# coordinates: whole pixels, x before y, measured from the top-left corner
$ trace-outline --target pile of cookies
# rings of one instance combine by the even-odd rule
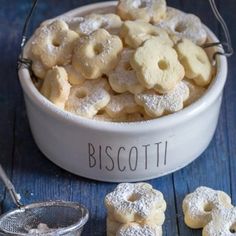
[[[160,117],[180,110],[192,103],[202,96],[213,77],[214,69],[205,50],[201,47],[207,40],[207,35],[199,18],[191,14],[187,14],[175,9],[167,7],[165,0],[120,0],[116,9],[117,13],[97,14],[93,13],[83,17],[76,17],[72,18],[66,17],[45,22],[36,30],[31,43],[29,56],[32,61],[32,69],[38,80],[37,86],[42,95],[60,108],[86,118],[117,122],[128,122],[146,120]]]
[[[162,236],[162,226],[165,220],[166,203],[161,192],[152,188],[151,184],[143,183],[122,183],[117,186],[114,191],[106,195],[105,200],[105,205],[107,209],[107,236]],[[183,201],[183,205],[184,219],[187,226],[194,229],[198,229],[203,228],[202,236],[233,236],[236,232],[236,207],[233,207],[231,203],[231,199],[225,192],[217,191],[207,187],[202,186],[186,196]]]
[[[162,236],[162,226],[164,222],[165,218],[166,203],[163,197],[162,193],[157,190],[153,189],[151,185],[146,183],[137,183],[133,184],[129,183],[124,183],[118,185],[113,192],[109,193],[105,198],[105,204],[108,212],[107,221],[107,236],[132,236],[136,235],[155,236]]]
[[[217,191],[206,187],[199,187],[192,193],[186,196],[183,202],[183,209],[185,216],[185,222],[190,228],[197,229],[203,228],[202,236],[226,236],[235,235],[236,231],[236,207],[233,207],[231,203],[231,198],[225,193],[221,191]]]

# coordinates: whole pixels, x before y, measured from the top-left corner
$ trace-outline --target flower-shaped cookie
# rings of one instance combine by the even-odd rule
[[[120,17],[124,20],[135,20],[139,19],[146,22],[158,23],[161,20],[166,16],[166,1],[164,0],[151,0],[153,1],[147,0],[120,0],[117,7],[117,12]]]
[[[117,221],[121,223],[138,222],[150,222],[154,216],[157,225],[162,225],[165,219],[164,212],[166,208],[166,203],[163,197],[162,193],[152,188],[152,186],[148,184],[144,183],[138,183],[134,184],[128,183],[124,183],[118,185],[114,191],[108,194],[105,198],[105,204],[108,210],[108,215],[113,217]]]
[[[166,44],[172,47],[173,46],[173,42],[172,41],[169,37],[166,31],[162,30],[162,29],[145,22],[141,21],[125,21],[122,26],[120,32],[121,37],[122,37],[127,45],[132,48],[137,48],[142,45],[145,41],[154,37],[158,38],[160,42],[161,43]]]
[[[75,114],[89,118],[91,118],[96,115],[99,111],[106,107],[110,100],[110,95],[108,91],[107,90],[107,84],[106,80],[102,79],[99,79],[95,80],[87,80],[81,85],[74,86],[72,87],[70,92],[69,97],[65,105],[65,109]]]
[[[192,79],[197,85],[201,86],[205,86],[209,84],[212,78],[212,73],[213,73],[211,64],[209,59],[205,51],[199,46],[198,46],[189,40],[187,39],[183,39],[182,41],[177,44],[176,49],[179,56],[179,59],[185,70],[185,75],[188,79]]]
[[[184,101],[186,101],[189,97],[189,89],[187,85],[183,82],[180,82],[173,90],[167,93],[162,95],[158,94],[153,90],[143,92],[135,95],[135,99],[138,104],[144,107],[145,110],[147,114],[154,118],[154,117],[158,117],[164,115],[162,114],[167,114],[176,112],[182,109],[184,105]]]
[[[116,66],[119,60],[119,54],[122,50],[123,47],[122,42],[118,36],[112,35],[104,29],[99,29],[87,37],[81,38],[76,45],[74,55],[72,61],[73,66],[81,72],[84,77],[91,79],[95,79],[103,75],[108,73],[113,70]]]
[[[226,208],[232,208],[231,202],[231,198],[225,193],[221,191],[217,191],[206,187],[199,187],[192,193],[188,194],[185,198],[183,202],[183,210],[185,217],[185,222],[189,227],[197,229],[202,228],[209,223],[212,219],[212,212],[223,207]]]
[[[167,12],[167,16],[166,19],[161,22],[158,26],[166,30],[169,34],[174,36],[179,39],[181,39],[186,38],[190,40],[194,43],[200,45],[204,44],[207,38],[207,34],[202,24],[200,19],[196,16],[192,14],[187,14],[180,11],[172,8],[168,8]]]
[[[183,66],[180,63],[176,51],[171,47],[160,43],[158,38],[153,38],[146,41],[143,46],[139,47],[134,54],[130,62],[133,68],[135,69],[137,77],[142,85],[149,89],[154,88],[161,93],[165,93],[173,89],[177,84],[177,83],[183,79],[185,74]]]
[[[68,25],[64,21],[60,20],[56,20],[48,25],[46,24],[37,30],[37,32],[33,39],[31,48],[32,52],[34,58],[39,60],[46,68],[50,68],[57,65],[65,65],[71,63],[72,54],[74,47],[75,42],[78,37],[78,34],[68,28]]]

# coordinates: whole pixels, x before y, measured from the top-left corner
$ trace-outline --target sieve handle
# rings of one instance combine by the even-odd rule
[[[20,196],[15,190],[15,188],[10,180],[7,176],[6,173],[3,168],[1,164],[0,165],[0,177],[4,184],[10,194],[11,197],[13,201],[17,206],[19,208],[23,206],[21,202],[20,201]]]

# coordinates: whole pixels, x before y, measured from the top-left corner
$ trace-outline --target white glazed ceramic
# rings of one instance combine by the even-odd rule
[[[75,174],[85,177],[97,180],[113,182],[134,181],[146,180],[171,173],[187,165],[198,157],[208,146],[214,134],[217,124],[221,104],[223,89],[226,80],[227,72],[227,62],[225,57],[217,57],[217,73],[216,77],[205,94],[198,101],[179,112],[157,119],[144,122],[128,123],[113,123],[91,120],[60,110],[40,94],[33,84],[27,69],[23,68],[19,70],[20,81],[24,92],[24,96],[30,125],[35,141],[42,152],[53,162],[59,166]],[[81,15],[95,9],[101,9],[103,10],[110,6],[114,11],[115,2],[107,2],[82,7],[65,14],[70,16]],[[207,28],[208,36],[214,41],[218,41],[215,35]]]

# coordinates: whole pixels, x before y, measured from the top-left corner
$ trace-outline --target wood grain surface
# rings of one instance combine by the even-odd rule
[[[30,131],[21,90],[18,80],[16,63],[19,52],[20,38],[24,20],[31,4],[31,0],[0,0],[0,129],[0,160],[21,195],[24,204],[39,201],[59,199],[81,202],[90,209],[90,219],[85,228],[83,235],[88,236],[100,236],[105,235],[105,220],[106,214],[103,202],[104,196],[114,188],[115,184],[91,181],[71,174],[52,164],[39,150],[34,142]],[[177,235],[184,236],[201,235],[201,231],[189,229],[184,225],[181,205],[184,196],[200,185],[204,185],[225,191],[232,196],[233,203],[236,204],[236,55],[229,59],[229,70],[219,122],[216,133],[207,150],[194,162],[187,167],[173,174],[149,181],[153,186],[163,192],[168,205],[164,227],[164,235],[171,236]],[[31,33],[40,22],[76,7],[99,1],[79,0],[40,0],[30,28]],[[169,0],[167,4],[197,14],[219,37],[223,38],[222,32],[211,11],[207,0]],[[230,29],[233,43],[236,44],[236,0],[217,0],[217,4]],[[0,213],[14,208],[9,196],[2,185],[0,185]]]

